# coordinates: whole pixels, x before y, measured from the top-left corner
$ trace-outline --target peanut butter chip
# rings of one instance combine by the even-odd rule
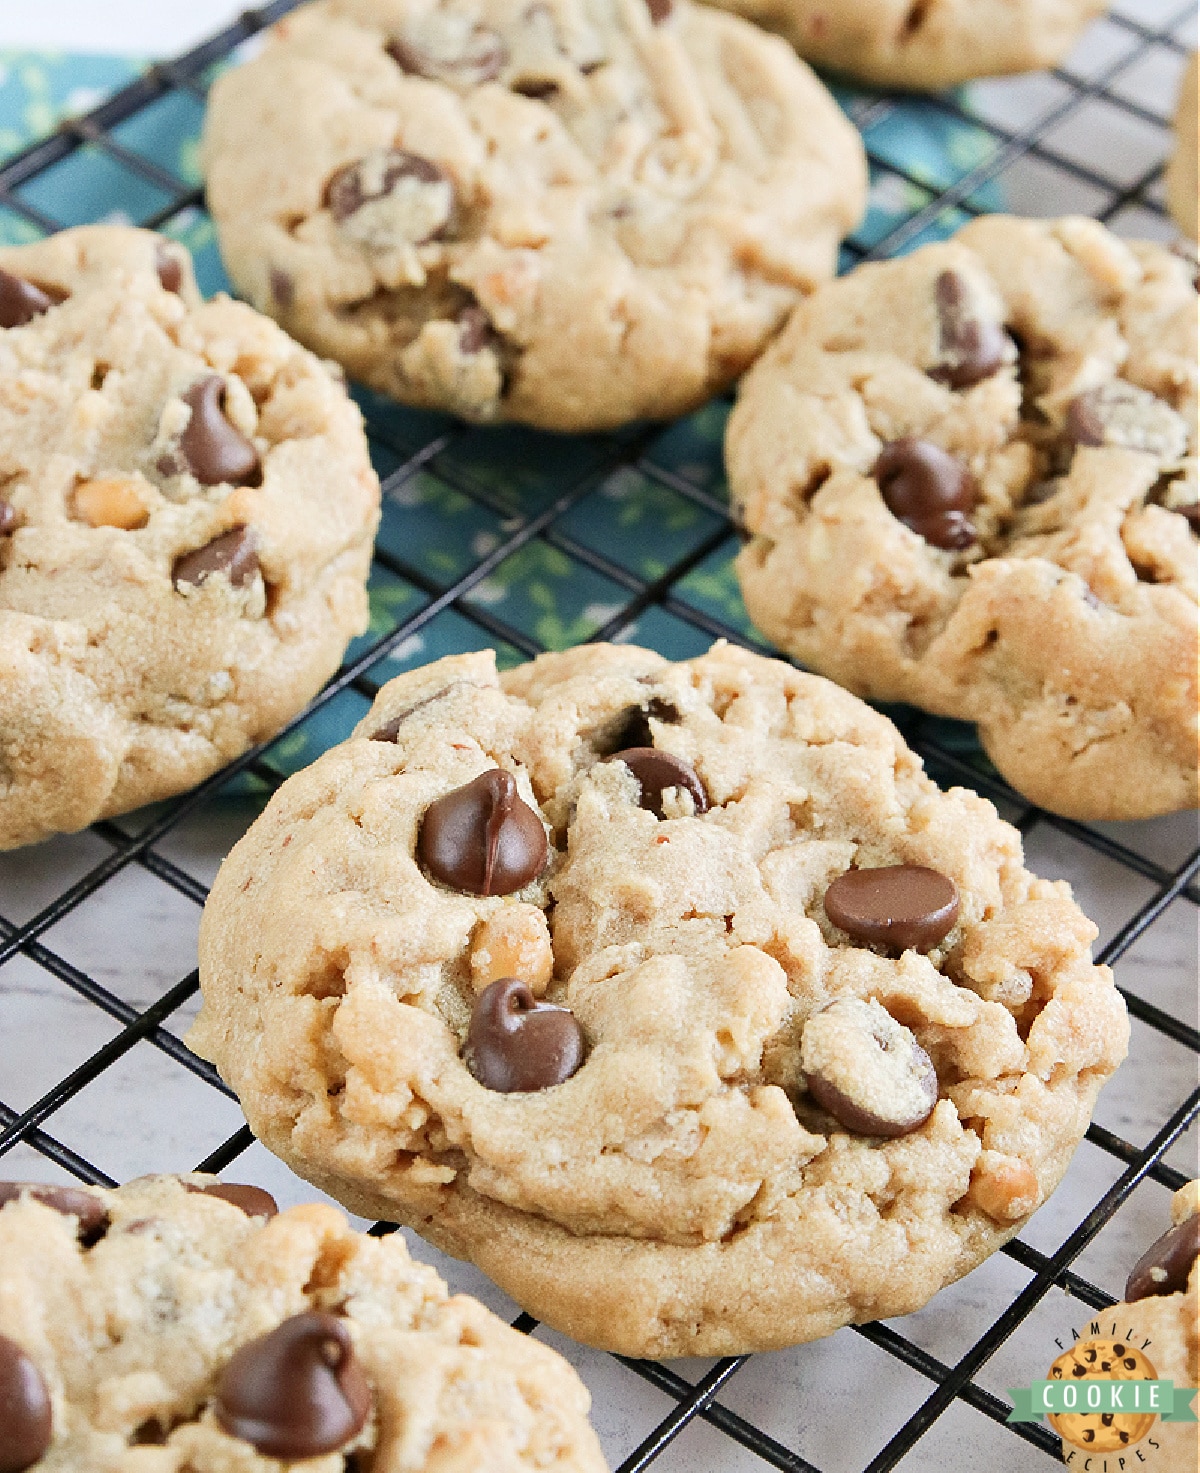
[[[172,575],[176,587],[199,586],[213,576],[225,576],[233,587],[243,587],[258,569],[257,537],[252,528],[238,527],[216,538],[200,548],[179,557],[174,564]]]
[[[180,438],[179,448],[187,467],[202,485],[230,484],[235,485],[256,484],[260,478],[260,461],[255,447],[226,417],[222,410],[227,386],[219,375],[208,375],[193,384],[180,396],[193,412]]]
[[[1181,1293],[1187,1289],[1190,1272],[1200,1253],[1200,1216],[1193,1215],[1169,1230],[1140,1258],[1128,1277],[1124,1299],[1131,1303],[1148,1297]]]
[[[432,803],[426,811],[418,839],[419,858],[436,879],[457,889],[484,896],[509,894],[524,887],[542,872],[549,851],[541,818],[520,798],[512,775],[496,767]]]
[[[283,1459],[313,1458],[340,1449],[362,1429],[370,1409],[371,1391],[354,1351],[345,1322],[329,1313],[305,1312],[284,1321],[275,1330],[239,1348],[221,1376],[214,1408],[218,1423],[230,1435],[247,1442],[265,1456]]]
[[[895,1021],[875,1000],[837,999],[807,1020],[801,1040],[801,1066],[812,1098],[848,1131],[867,1136],[895,1137],[911,1133],[929,1117],[938,1099],[938,1081],[931,1061],[910,1030]]]
[[[493,982],[477,999],[470,1022],[464,1058],[472,1074],[486,1089],[507,1093],[538,1091],[565,1081],[579,1069],[584,1059],[583,1033],[573,1014],[567,1009],[537,1002],[527,984],[516,977]]]
[[[49,310],[55,303],[54,298],[45,291],[30,282],[0,269],[0,327],[7,329],[22,326]]]
[[[977,501],[977,483],[964,463],[935,444],[913,437],[907,437],[885,444],[873,471],[885,503],[894,516],[932,545],[949,550],[962,550],[976,542],[976,530],[969,514]]]
[[[114,478],[84,481],[76,487],[73,499],[76,516],[94,527],[108,526],[128,530],[135,530],[146,525],[149,519],[149,512],[135,483]]]
[[[50,1397],[43,1377],[32,1361],[15,1341],[0,1334],[0,1473],[22,1473],[39,1462],[49,1448],[52,1436],[52,1411]]]
[[[76,1217],[78,1237],[88,1246],[102,1237],[108,1226],[108,1212],[101,1198],[92,1192],[79,1188],[0,1180],[0,1210],[7,1203],[26,1195],[64,1216]]]
[[[848,871],[835,879],[827,889],[823,905],[830,921],[857,941],[884,945],[900,950],[928,951],[950,933],[959,913],[959,899],[956,885],[947,877],[927,867],[908,864]]]

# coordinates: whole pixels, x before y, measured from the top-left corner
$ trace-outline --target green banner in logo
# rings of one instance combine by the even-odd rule
[[[1014,1403],[1014,1410],[1006,1420],[1010,1423],[1035,1421],[1049,1413],[1100,1414],[1120,1412],[1154,1412],[1165,1422],[1197,1422],[1197,1416],[1190,1404],[1198,1388],[1176,1387],[1172,1380],[1095,1380],[1085,1379],[1037,1381],[1031,1387],[1010,1389],[1009,1394]]]

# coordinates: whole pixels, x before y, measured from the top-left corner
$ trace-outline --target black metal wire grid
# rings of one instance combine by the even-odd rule
[[[47,945],[43,937],[124,871],[141,871],[199,908],[206,886],[163,851],[171,836],[242,774],[270,792],[284,779],[286,764],[278,760],[293,735],[353,691],[362,710],[388,675],[380,666],[451,610],[469,624],[477,644],[496,644],[519,657],[546,647],[525,621],[502,618],[479,595],[498,567],[531,546],[550,549],[621,595],[585,632],[594,641],[645,634],[646,615],[665,615],[703,642],[715,636],[750,644],[746,629],[689,592],[688,580],[735,547],[737,533],[720,490],[655,458],[663,427],[649,427],[591,442],[587,456],[523,510],[472,472],[471,429],[447,422],[418,437],[368,403],[368,433],[385,467],[384,492],[393,501],[426,477],[482,509],[500,529],[477,554],[439,578],[421,549],[377,548],[376,573],[415,592],[414,607],[348,662],[313,704],[279,735],[192,791],[133,822],[95,824],[104,856],[20,923],[0,915],[0,967],[21,956],[115,1021],[116,1036],[20,1111],[0,1099],[0,1158],[21,1145],[84,1182],[113,1184],[97,1165],[47,1130],[53,1116],[140,1044],[149,1043],[218,1092],[233,1098],[210,1066],[193,1056],[167,1024],[198,990],[195,970],[142,1009]],[[976,160],[949,179],[908,167],[871,140],[905,103],[895,98],[854,96],[848,107],[866,137],[875,179],[891,176],[906,187],[913,206],[901,222],[847,243],[847,262],[893,255],[989,206],[989,188],[1019,160],[1036,160],[1104,197],[1095,212],[1106,223],[1134,213],[1160,217],[1161,155],[1132,177],[1110,178],[1094,160],[1081,162],[1061,143],[1090,102],[1160,131],[1164,113],[1132,98],[1121,83],[1153,54],[1182,55],[1196,7],[1164,1],[1153,24],[1121,12],[1109,18],[1109,57],[1084,77],[1062,69],[1052,74],[1060,94],[1026,126],[1013,129],[979,116],[960,93],[926,99],[927,114],[970,125],[990,142]],[[929,1391],[861,1471],[883,1473],[908,1458],[945,1411],[959,1401],[1004,1427],[1010,1407],[976,1378],[1055,1286],[1096,1311],[1114,1301],[1071,1267],[1145,1179],[1175,1190],[1187,1179],[1163,1159],[1200,1116],[1200,1089],[1192,1089],[1144,1146],[1093,1123],[1087,1139],[1123,1169],[1052,1253],[1017,1239],[1002,1251],[1028,1274],[1023,1286],[952,1365],[945,1363],[888,1324],[864,1324],[854,1332],[922,1377]],[[211,68],[298,3],[273,0],[175,61],[155,66],[90,112],[0,166],[0,207],[45,233],[63,227],[22,190],[81,149],[94,150],[167,198],[138,222],[159,229],[203,207],[202,192],[114,136],[113,130],[174,93],[202,100]],[[1010,813],[1027,838],[1039,829],[1056,830],[1153,890],[1100,951],[1100,961],[1118,963],[1175,902],[1200,905],[1200,847],[1176,866],[1166,865],[1110,833],[1037,810],[1011,791],[947,724],[904,711],[897,720],[936,778],[970,785]],[[620,1465],[620,1473],[647,1469],[694,1419],[702,1419],[767,1465],[793,1473],[823,1471],[719,1399],[750,1357],[721,1359],[695,1383],[667,1364],[621,1360],[669,1399],[670,1410]],[[702,514],[700,530],[669,567],[649,574],[572,529],[572,513],[618,475],[631,473]],[[1130,1013],[1158,1038],[1200,1055],[1200,1033],[1191,1017],[1180,1017],[1123,986]],[[222,1171],[252,1144],[244,1126],[198,1164],[199,1170]],[[1015,1424],[1007,1432],[1057,1461],[1059,1440],[1039,1424]],[[532,1332],[536,1322],[521,1314],[516,1327]]]

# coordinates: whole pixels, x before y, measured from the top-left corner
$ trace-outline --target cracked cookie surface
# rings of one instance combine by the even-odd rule
[[[221,868],[201,924],[202,1011],[188,1040],[236,1090],[256,1135],[295,1169],[357,1211],[404,1221],[450,1252],[473,1259],[528,1310],[579,1340],[641,1356],[723,1353],[799,1343],[845,1325],[913,1310],[1004,1242],[1056,1185],[1086,1127],[1097,1091],[1125,1054],[1128,1022],[1109,973],[1089,958],[1094,931],[1061,884],[1038,880],[1022,867],[1019,835],[971,792],[939,792],[886,719],[827,681],[722,645],[678,665],[631,646],[594,646],[546,656],[499,677],[490,652],[448,658],[389,682],[352,738],[285,783]],[[451,808],[468,864],[435,879],[424,861],[441,854]],[[548,848],[536,871],[529,816],[542,825]],[[491,884],[476,879],[492,854]]]
[[[758,627],[791,655],[861,694],[975,722],[991,759],[1016,789],[1051,810],[1081,818],[1136,818],[1194,806],[1197,796],[1196,296],[1190,267],[1160,245],[1121,242],[1094,221],[1070,218],[1048,223],[989,216],[904,259],[861,268],[809,298],[743,384],[727,430],[727,462],[734,499],[752,537],[736,564],[747,606]]]
[[[1062,59],[1087,24],[1107,9],[1106,0],[714,0],[728,9],[786,37],[809,61],[869,82],[910,89],[944,88],[978,77],[1048,68]]]
[[[337,666],[348,640],[367,625],[366,581],[380,498],[358,411],[330,370],[259,313],[224,297],[201,303],[185,249],[146,232],[116,227],[87,227],[0,254],[0,849],[31,842],[190,788],[297,713]]]
[[[341,1212],[322,1203],[256,1217],[211,1192],[240,1193],[207,1177],[145,1178],[117,1190],[83,1189],[38,1188],[0,1197],[0,1392],[0,1444],[13,1465],[56,1473],[264,1473],[286,1466],[327,1473],[369,1468],[374,1473],[502,1473],[551,1468],[567,1473],[603,1473],[605,1465],[587,1418],[589,1396],[571,1368],[550,1348],[514,1331],[469,1296],[451,1296],[434,1271],[411,1260],[400,1235],[378,1239],[351,1230]],[[248,1205],[255,1212],[274,1210],[270,1198],[258,1191]]]
[[[206,124],[208,195],[229,273],[250,300],[360,380],[406,403],[451,411],[472,420],[512,419],[560,430],[587,430],[686,413],[734,379],[759,353],[801,294],[833,273],[837,243],[860,218],[866,194],[861,140],[820,83],[784,44],[738,19],[678,0],[324,0],[281,21],[263,55],[216,81]]]

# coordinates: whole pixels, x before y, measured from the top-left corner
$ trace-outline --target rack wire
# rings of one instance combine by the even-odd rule
[[[344,735],[375,693],[434,629],[458,648],[494,644],[509,661],[576,640],[637,638],[677,655],[695,652],[717,636],[753,646],[757,640],[730,590],[729,563],[738,543],[720,475],[719,427],[727,400],[706,411],[708,431],[682,458],[662,453],[681,427],[640,426],[627,433],[565,442],[523,431],[486,432],[398,409],[368,395],[362,398],[388,508],[416,519],[416,533],[379,541],[373,576],[373,628],[315,702],[271,742],[248,753],[193,791],[131,820],[95,824],[103,856],[21,922],[8,918],[0,895],[0,967],[21,956],[115,1022],[115,1036],[21,1110],[0,1099],[0,1158],[21,1145],[86,1183],[112,1184],[100,1167],[52,1133],[55,1115],[139,1045],[149,1044],[219,1093],[232,1098],[214,1070],[189,1052],[169,1025],[195,997],[195,970],[141,1008],[48,945],[45,935],[123,873],[140,871],[198,908],[206,887],[165,851],[187,821],[241,784],[262,796],[284,780],[300,736],[322,748]],[[907,163],[891,146],[891,129],[918,105],[899,98],[846,92],[841,99],[864,134],[876,189],[906,199],[903,219],[868,222],[846,248],[845,264],[897,254],[995,204],[995,188],[1019,166],[1052,171],[1072,199],[1082,191],[1100,220],[1167,233],[1160,200],[1167,97],[1155,108],[1124,82],[1155,59],[1183,57],[1195,4],[1128,0],[1108,21],[1101,59],[1082,73],[1061,69],[1040,80],[1039,105],[1016,126],[991,118],[971,91],[922,99],[921,127],[966,125],[982,143],[971,158],[943,174]],[[1145,1179],[1174,1190],[1186,1179],[1164,1159],[1200,1116],[1200,1088],[1177,1103],[1164,1100],[1165,1123],[1144,1147],[1094,1123],[1086,1138],[1121,1169],[1052,1253],[1017,1239],[1002,1252],[1028,1274],[1022,1287],[954,1362],[947,1364],[890,1324],[867,1324],[852,1331],[923,1378],[926,1394],[862,1467],[862,1473],[935,1466],[918,1446],[949,1408],[963,1403],[1026,1443],[1039,1467],[1059,1456],[1059,1440],[1039,1424],[1005,1424],[1010,1405],[980,1382],[980,1374],[1055,1286],[1095,1311],[1114,1301],[1072,1266]],[[126,140],[128,125],[168,98],[201,103],[215,67],[296,4],[274,0],[172,62],[151,67],[92,111],[68,123],[0,166],[0,209],[37,234],[63,227],[41,202],[36,184],[57,166],[82,155],[106,161],[146,185],[152,202],[137,223],[169,230],[203,210],[202,191]],[[1100,827],[1071,822],[1032,807],[1001,782],[964,729],[905,709],[891,712],[936,779],[967,784],[995,801],[1028,838],[1037,830],[1055,830],[1153,891],[1102,949],[1099,960],[1117,964],[1175,904],[1199,905],[1200,847],[1172,865]],[[620,1473],[642,1473],[698,1418],[769,1466],[792,1473],[828,1473],[721,1399],[750,1357],[720,1359],[694,1383],[674,1365],[621,1361],[666,1397],[669,1410],[620,1464]],[[565,582],[604,592],[567,623],[548,623],[527,608],[497,613],[493,576],[521,556],[565,570]],[[1152,133],[1157,142],[1145,166],[1112,178],[1094,159],[1074,157],[1071,135],[1091,105]],[[632,484],[657,515],[682,526],[669,566],[640,566],[610,512]],[[430,498],[455,498],[468,509],[469,546],[432,549],[423,543],[419,507]],[[1130,1012],[1156,1038],[1200,1054],[1197,1024],[1122,986]],[[482,472],[500,437],[530,474],[517,502]],[[200,1170],[223,1171],[253,1143],[243,1126],[198,1164]],[[514,1323],[528,1333],[536,1323],[523,1314]],[[608,502],[600,522],[585,513]]]

